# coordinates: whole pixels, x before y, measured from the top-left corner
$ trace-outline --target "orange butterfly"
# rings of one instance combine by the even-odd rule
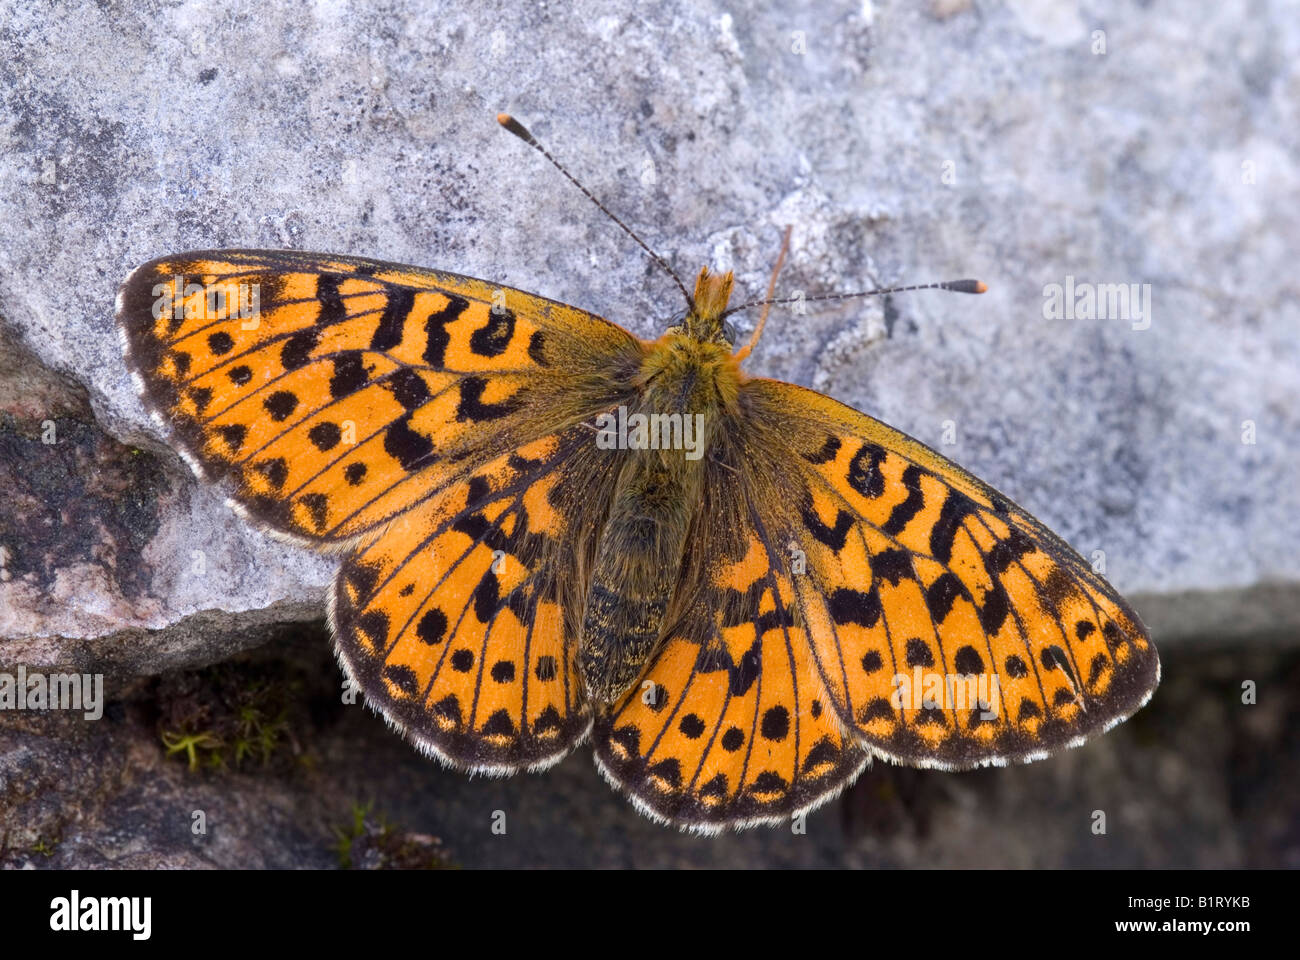
[[[222,250],[169,255],[141,266],[122,285],[116,309],[126,357],[146,402],[202,477],[234,482],[233,505],[262,528],[344,557],[328,605],[339,661],[373,706],[421,749],[458,768],[494,774],[547,768],[591,735],[600,771],[649,816],[703,832],[783,819],[834,797],[872,758],[952,770],[1038,758],[1110,727],[1146,703],[1159,679],[1158,655],[1134,611],[1069,546],[1008,499],[912,438],[812,390],[746,375],[740,365],[759,335],[737,351],[726,316],[733,278],[701,270],[685,319],[651,343],[578,308],[464,276],[350,257],[286,251]],[[502,125],[541,150],[524,128],[503,114]],[[983,286],[964,280],[946,288],[978,293]]]

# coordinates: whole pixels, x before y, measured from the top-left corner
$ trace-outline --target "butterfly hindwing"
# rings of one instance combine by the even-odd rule
[[[206,476],[235,480],[235,502],[255,519],[277,531],[324,545],[363,538],[459,475],[469,467],[608,406],[603,395],[619,370],[636,368],[640,341],[594,315],[526,293],[462,276],[362,259],[285,251],[206,251],[167,256],[139,267],[120,291],[118,312],[125,352],[144,397],[160,420],[171,424],[180,447]]]
[[[747,442],[755,473],[771,477],[761,501],[766,524],[803,554],[807,575],[793,577],[799,611],[829,702],[875,753],[910,765],[956,768],[1034,759],[1112,727],[1146,702],[1159,679],[1159,662],[1154,647],[1138,617],[1109,584],[1060,538],[996,491],[908,436],[813,391],[773,381],[754,380],[745,384],[750,403]]]
[[[641,680],[612,709],[597,716],[593,732],[597,761],[606,776],[652,816],[703,832],[761,822],[775,822],[826,800],[855,777],[869,759],[830,706],[815,668],[806,631],[798,620],[791,577],[779,557],[780,546],[769,542],[746,493],[746,484],[734,468],[719,465],[711,469],[686,564],[677,621]]]
[[[580,426],[535,441],[484,465],[392,524],[382,537],[346,556],[332,594],[331,616],[339,659],[370,701],[420,747],[457,766],[492,773],[546,766],[562,757],[587,731],[591,715],[577,670],[577,628],[582,591],[575,572],[594,551],[595,526],[583,522],[583,509],[606,510],[616,477],[616,462],[591,444],[589,431]]]

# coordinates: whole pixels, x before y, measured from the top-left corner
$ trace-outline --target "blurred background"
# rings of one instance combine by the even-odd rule
[[[1282,0],[1232,10],[1213,3],[919,2],[604,5],[311,3],[61,4],[56,11],[0,0],[0,659],[0,670],[102,673],[108,705],[98,721],[71,712],[0,711],[0,862],[7,866],[354,867],[491,866],[1300,867],[1300,293],[1293,264],[1300,245],[1300,17]],[[188,471],[141,408],[117,348],[112,298],[130,269],[165,252],[211,247],[290,247],[375,257],[486,277],[586,308],[651,337],[681,308],[671,282],[542,160],[496,126],[496,112],[510,110],[684,276],[704,265],[736,271],[739,296],[762,292],[786,224],[794,233],[782,287],[811,295],[975,275],[991,286],[978,300],[928,292],[775,312],[748,369],[822,390],[915,436],[1004,491],[1065,537],[1134,603],[1160,648],[1164,680],[1146,709],[1096,742],[1027,767],[949,774],[877,765],[796,833],[785,827],[700,839],[649,823],[602,782],[583,747],[550,772],[501,780],[464,777],[418,755],[362,705],[346,705],[321,614],[336,560],[309,555],[252,531]]]

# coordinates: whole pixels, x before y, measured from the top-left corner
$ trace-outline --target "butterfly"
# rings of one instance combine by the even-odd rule
[[[370,704],[421,750],[463,770],[499,775],[548,768],[590,737],[599,770],[651,818],[701,832],[786,820],[833,797],[873,759],[956,770],[1037,759],[1109,728],[1145,704],[1159,680],[1159,657],[1137,614],[1071,547],[1009,499],[913,438],[815,391],[750,375],[741,368],[761,329],[738,351],[727,315],[734,278],[701,269],[684,318],[650,342],[577,307],[458,274],[352,257],[291,251],[217,250],[166,255],[137,268],[120,287],[116,312],[125,356],[145,403],[201,478],[230,485],[232,505],[260,529],[342,558],[327,604],[339,664]],[[546,153],[518,122],[502,114],[502,125]]]

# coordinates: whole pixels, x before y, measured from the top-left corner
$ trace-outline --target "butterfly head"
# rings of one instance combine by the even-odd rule
[[[723,274],[715,274],[705,267],[700,270],[696,283],[692,309],[688,314],[684,323],[685,330],[689,335],[703,343],[731,343],[735,336],[728,337],[729,325],[723,319],[733,288],[733,274],[729,271]]]

